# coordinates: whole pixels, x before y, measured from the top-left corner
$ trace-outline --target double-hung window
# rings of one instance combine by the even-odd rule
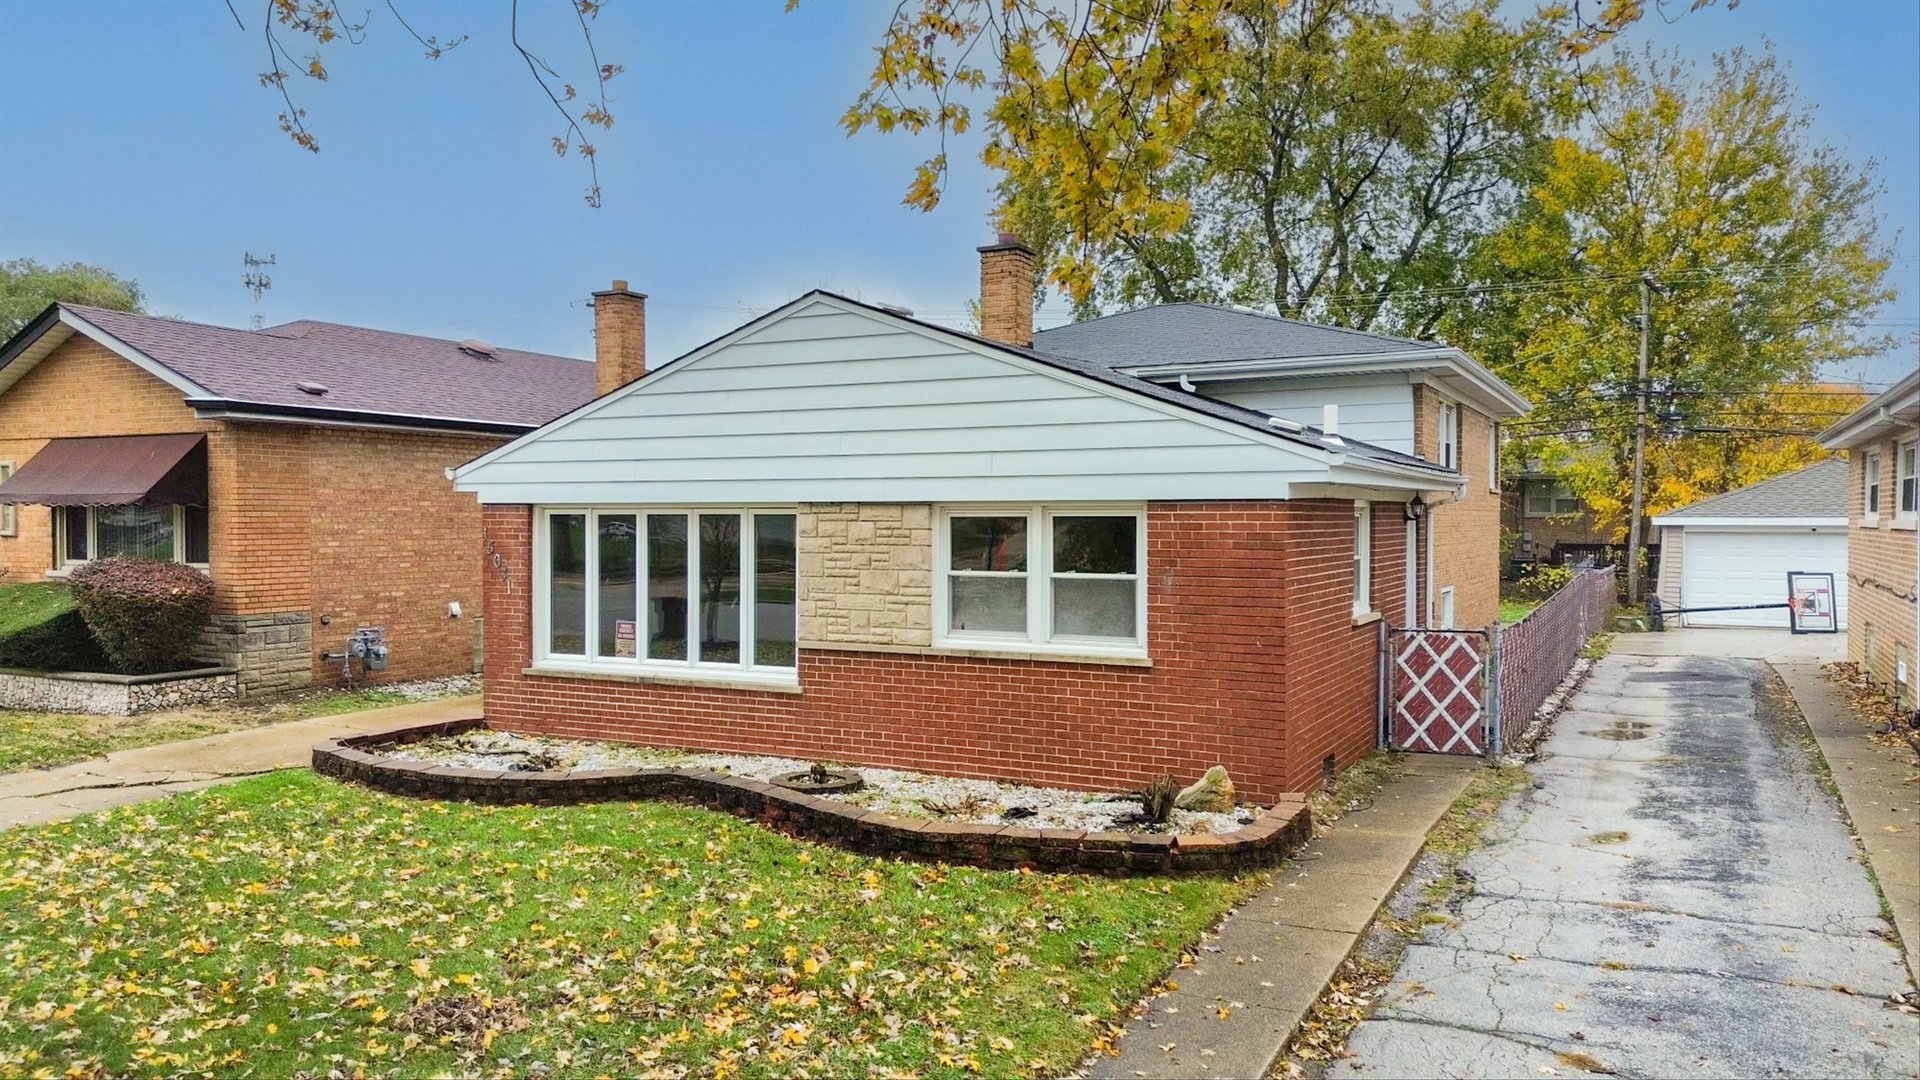
[[[1460,435],[1460,410],[1458,405],[1450,402],[1441,402],[1439,410],[1439,464],[1449,469],[1458,469],[1461,465],[1459,453]]]
[[[1864,457],[1863,523],[1870,524],[1877,523],[1880,509],[1881,491],[1881,455],[1876,452],[1867,452]]]
[[[209,520],[207,507],[129,505],[63,506],[54,508],[54,539],[59,565],[65,569],[91,560],[115,557],[137,557],[184,563],[205,569],[209,562]]]
[[[1913,521],[1920,510],[1920,439],[1900,444],[1896,450],[1897,473],[1897,508],[1896,519],[1904,521]]]
[[[17,518],[16,509],[13,504],[0,504],[0,536],[10,537],[17,535]],[[4,483],[12,476],[15,467],[13,461],[0,461],[0,484]]]
[[[1372,613],[1371,588],[1371,504],[1365,501],[1355,501],[1354,506],[1354,594],[1352,613],[1356,618]]]
[[[1528,517],[1544,517],[1577,514],[1584,508],[1581,501],[1566,483],[1540,479],[1524,480],[1524,514]]]
[[[790,683],[796,679],[797,583],[796,515],[787,509],[558,508],[543,510],[535,527],[536,662],[552,668],[687,677],[734,677]]]
[[[936,644],[962,648],[995,648],[1038,653],[1144,656],[1146,639],[1145,512],[1139,507],[1021,506],[942,509],[937,523],[935,608]]]

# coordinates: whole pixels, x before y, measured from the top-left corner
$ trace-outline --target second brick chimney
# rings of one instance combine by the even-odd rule
[[[603,395],[640,377],[646,371],[645,348],[645,295],[631,291],[625,280],[614,280],[610,290],[594,292],[594,321],[596,345],[596,395]]]
[[[981,257],[980,336],[1024,348],[1031,347],[1034,339],[1033,312],[1036,255],[1016,235],[1001,233],[995,243],[978,248]]]

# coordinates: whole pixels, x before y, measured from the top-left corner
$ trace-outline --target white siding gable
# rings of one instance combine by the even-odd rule
[[[1139,500],[1154,499],[1286,498],[1290,482],[1326,480],[1331,457],[1243,427],[1148,399],[1040,363],[832,298],[815,296],[777,313],[454,472],[457,486],[487,503],[578,504],[782,504],[843,501]]]
[[[1325,404],[1339,406],[1339,430],[1342,435],[1406,454],[1415,453],[1412,385],[1404,375],[1355,377],[1237,381],[1200,384],[1200,392],[1210,397],[1319,428]]]

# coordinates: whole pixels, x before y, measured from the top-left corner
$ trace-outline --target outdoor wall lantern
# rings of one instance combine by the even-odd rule
[[[1405,520],[1412,522],[1420,521],[1425,515],[1427,507],[1422,497],[1417,494],[1404,506],[1404,512]]]

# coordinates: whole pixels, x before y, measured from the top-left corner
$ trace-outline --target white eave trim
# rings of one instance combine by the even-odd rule
[[[1784,529],[1845,527],[1849,524],[1845,517],[1705,517],[1665,515],[1654,517],[1651,522],[1654,527],[1746,528],[1779,528]]]
[[[1154,381],[1184,376],[1192,382],[1235,380],[1264,377],[1287,378],[1408,371],[1431,372],[1439,368],[1458,377],[1486,399],[1509,411],[1501,419],[1525,415],[1531,411],[1531,402],[1463,351],[1449,346],[1393,352],[1209,362],[1175,362],[1117,368],[1124,373]]]
[[[1868,403],[1822,432],[1816,437],[1822,446],[1828,449],[1849,449],[1913,431],[1920,426],[1920,370],[1903,379]],[[1899,413],[1913,413],[1913,418],[1903,417]]]

